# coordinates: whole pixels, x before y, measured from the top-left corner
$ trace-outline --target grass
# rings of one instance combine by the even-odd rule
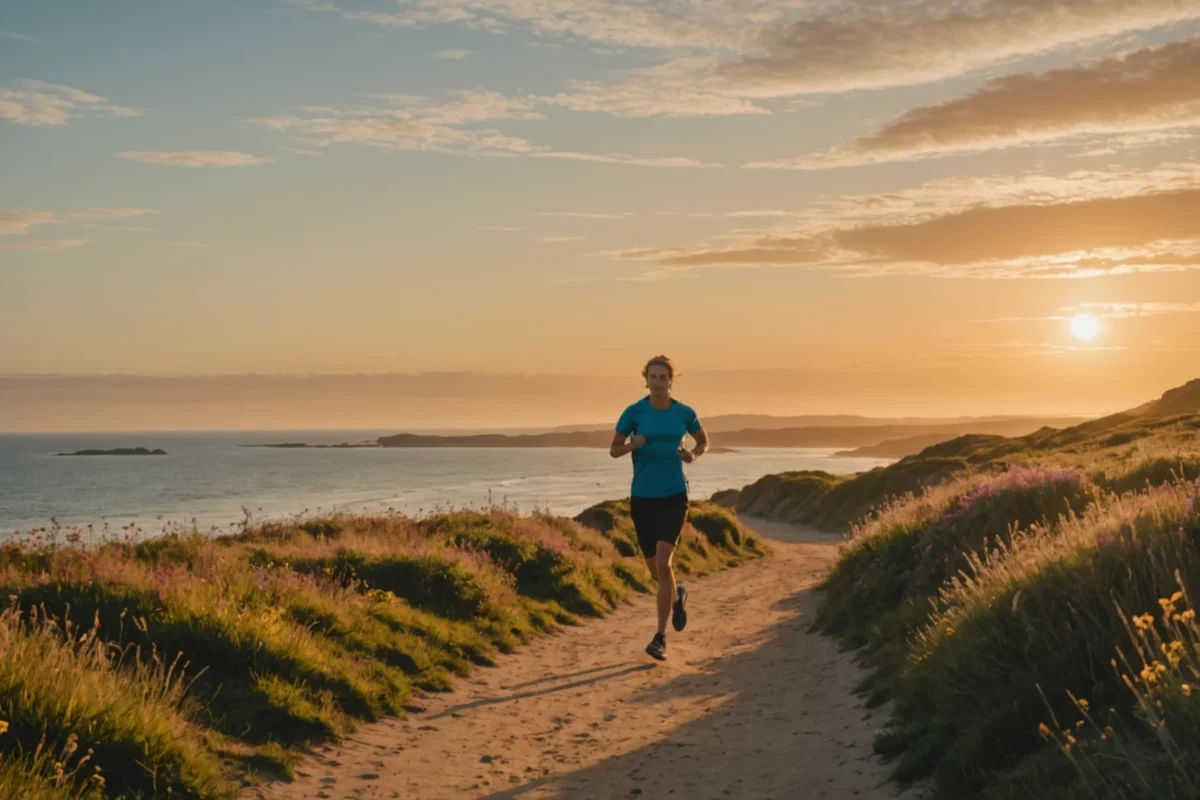
[[[227,536],[177,532],[143,542],[134,537],[85,545],[79,531],[35,531],[0,548],[0,795],[44,798],[157,797],[226,798],[260,773],[289,777],[304,745],[345,735],[361,724],[403,712],[415,693],[447,691],[458,677],[545,632],[603,615],[633,594],[653,589],[641,557],[629,554],[631,530],[626,502],[612,502],[588,510],[573,520],[540,513],[522,516],[504,508],[440,513],[423,518],[340,515],[257,524]],[[696,502],[678,560],[682,572],[701,575],[766,553],[765,546],[725,508]]]
[[[890,719],[875,743],[901,784],[932,777],[940,798],[1179,798],[1200,796],[1200,639],[1187,588],[1200,592],[1200,416],[1187,415],[1163,419],[1116,418],[1063,431],[1044,430],[1011,441],[988,436],[942,444],[895,466],[825,483],[803,514],[836,519],[852,505],[830,506],[835,493],[865,481],[911,490],[883,493],[850,523],[839,560],[823,587],[824,601],[813,628],[841,638],[869,671],[860,688],[872,706],[890,702]],[[913,490],[915,477],[939,474],[949,458],[963,466]]]

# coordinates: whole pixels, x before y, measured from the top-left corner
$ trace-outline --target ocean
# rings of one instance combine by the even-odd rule
[[[604,449],[413,448],[307,449],[249,448],[238,445],[300,442],[315,444],[366,443],[393,430],[275,431],[36,434],[0,434],[0,537],[54,525],[90,528],[98,536],[136,532],[141,538],[180,528],[216,532],[235,530],[249,511],[254,520],[309,516],[332,511],[397,512],[417,517],[440,510],[505,504],[523,513],[538,509],[569,517],[598,502],[628,496],[631,471],[630,458],[611,459]],[[692,498],[707,498],[717,490],[742,487],[767,474],[806,468],[846,474],[890,463],[891,459],[833,457],[833,449],[738,448],[736,453],[711,453],[686,468]],[[167,456],[56,456],[58,452],[122,447],[162,448]]]

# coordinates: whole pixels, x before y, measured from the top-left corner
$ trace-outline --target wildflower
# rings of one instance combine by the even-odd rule
[[[1172,666],[1178,666],[1182,658],[1184,650],[1184,645],[1179,640],[1175,640],[1167,644],[1165,643],[1161,645],[1161,650],[1167,657]]]
[[[1192,691],[1190,684],[1185,683],[1181,685],[1181,690],[1184,696],[1190,696]]]
[[[1179,617],[1180,620],[1186,622],[1192,622],[1195,618],[1195,611],[1192,609],[1187,609],[1180,614]]]
[[[1089,705],[1088,701],[1084,698],[1078,698],[1077,704],[1080,709],[1085,712],[1089,710]]]
[[[1140,674],[1147,684],[1155,684],[1161,675],[1165,673],[1166,669],[1160,662],[1155,661],[1152,665],[1148,665],[1144,667]]]
[[[1044,723],[1039,723],[1038,730],[1039,734],[1044,738],[1048,738],[1051,734],[1051,732],[1047,725],[1043,722]]]
[[[8,730],[9,724],[7,721],[0,720],[0,734],[4,733]]]
[[[1148,614],[1133,617],[1133,621],[1140,632],[1143,632],[1153,627],[1154,620],[1152,616]]]

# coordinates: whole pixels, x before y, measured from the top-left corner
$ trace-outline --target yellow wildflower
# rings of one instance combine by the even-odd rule
[[[1181,689],[1182,693],[1186,696],[1190,696],[1192,690],[1190,684],[1185,683],[1181,685]]]
[[[1078,707],[1083,711],[1088,711],[1089,707],[1088,701],[1084,698],[1079,698],[1077,702]]]
[[[0,734],[4,733],[8,730],[9,724],[7,721],[0,720]]]
[[[1160,676],[1166,672],[1166,667],[1159,662],[1155,661],[1152,665],[1147,665],[1140,673],[1141,677],[1149,684],[1155,683]]]
[[[1179,614],[1181,621],[1186,622],[1192,622],[1195,618],[1195,609],[1188,609]]]
[[[1143,632],[1153,627],[1154,620],[1152,616],[1148,614],[1146,614],[1139,616],[1135,616],[1131,619],[1135,624],[1138,630]]]
[[[1174,611],[1174,603],[1171,599],[1165,598],[1161,598],[1157,601],[1163,610],[1164,618],[1169,618]]]
[[[1184,645],[1178,639],[1167,644],[1162,644],[1161,649],[1172,666],[1178,666],[1182,659],[1184,651]]]
[[[1044,723],[1039,723],[1038,730],[1039,734],[1044,738],[1048,738],[1051,734],[1051,732],[1047,725],[1043,722]]]

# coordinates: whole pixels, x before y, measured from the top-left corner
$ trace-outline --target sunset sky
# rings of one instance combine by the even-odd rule
[[[263,0],[59,2],[5,3],[0,13],[0,402],[0,431],[138,424],[133,397],[151,404],[164,377],[209,376],[206,392],[231,403],[205,427],[235,426],[239,375],[481,372],[455,388],[473,402],[438,405],[439,378],[425,374],[426,411],[358,416],[327,413],[337,399],[286,420],[305,426],[602,422],[611,403],[642,390],[636,372],[649,355],[668,353],[700,381],[711,411],[874,414],[1103,413],[1136,404],[1200,374],[1200,5],[1197,0],[946,0],[895,2],[856,0]],[[90,405],[96,375],[130,375],[120,423]],[[572,375],[610,380],[590,406]],[[140,418],[190,428],[158,406]],[[487,403],[524,394],[554,401],[552,414],[535,400]]]

